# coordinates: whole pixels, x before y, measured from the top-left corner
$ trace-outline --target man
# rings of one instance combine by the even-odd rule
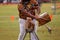
[[[38,26],[36,25],[37,23],[36,23],[36,20],[39,20],[39,16],[38,15],[35,15],[35,12],[34,9],[36,9],[39,10],[38,2],[36,0],[20,0],[19,4],[18,4],[18,11],[19,11],[19,25],[20,25],[20,33],[18,38],[18,40],[24,40],[24,38],[26,34],[26,30],[25,30],[25,23],[26,23],[26,19],[27,19],[27,17],[30,17],[32,19],[32,21],[34,23],[35,26],[34,26],[34,31],[33,32],[32,31],[30,35],[31,35],[31,40],[39,40],[38,37],[34,34],[36,32],[36,27]],[[38,11],[38,13],[40,12]],[[31,4],[31,5],[30,4]],[[30,6],[29,5],[30,5]]]

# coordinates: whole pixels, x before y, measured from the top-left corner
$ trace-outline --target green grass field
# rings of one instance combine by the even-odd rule
[[[18,14],[17,5],[13,4],[15,5],[8,4],[10,5],[0,5],[0,40],[17,40],[18,39],[19,29],[18,16]],[[37,34],[39,38],[39,39],[44,40],[60,40],[60,15],[53,15],[53,17],[52,21],[47,24],[52,28],[52,34],[49,34],[47,30],[44,26],[44,25],[40,27],[38,27]],[[53,11],[51,9],[51,5],[53,4],[47,3],[43,4],[42,3],[41,9],[41,13],[45,12],[46,10],[49,14],[53,14]],[[15,16],[14,21],[12,23],[11,19],[11,16]],[[28,40],[30,38],[28,37],[29,33],[25,39],[26,40]],[[59,8],[58,11],[60,10]],[[56,14],[58,13],[57,11]],[[59,11],[59,13],[60,13],[60,12]],[[17,17],[16,18],[16,16],[17,16]]]

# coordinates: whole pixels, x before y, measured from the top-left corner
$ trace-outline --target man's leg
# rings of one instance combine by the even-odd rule
[[[30,33],[31,37],[31,40],[39,40],[39,39],[35,32],[34,31]]]
[[[25,32],[21,34],[19,34],[18,40],[24,40],[25,37],[27,33]]]
[[[30,33],[31,35],[31,40],[39,40],[36,34],[38,25],[36,20],[34,18],[33,23],[35,24],[34,31]]]
[[[24,28],[25,24],[25,20],[23,19],[19,19],[19,23],[20,31],[19,35],[18,40],[24,40],[24,38],[26,34],[26,32]]]

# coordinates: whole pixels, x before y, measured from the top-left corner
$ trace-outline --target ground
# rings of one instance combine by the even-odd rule
[[[0,40],[17,40],[18,39],[19,29],[18,16],[17,4],[11,4],[13,5],[10,4],[8,5],[0,5]],[[52,33],[50,35],[47,30],[44,26],[45,25],[38,27],[38,29],[37,34],[39,38],[39,39],[44,40],[60,40],[60,13],[59,15],[60,12],[58,12],[60,9],[56,9],[58,10],[55,15],[53,15],[52,21],[47,24],[52,28]],[[45,3],[41,5],[41,13],[45,12],[46,10],[49,14],[53,14],[53,10],[51,10],[51,5],[53,4],[49,3]],[[11,16],[14,16],[14,21],[11,20]],[[25,39],[26,40],[28,40],[30,38],[28,37],[29,33]]]

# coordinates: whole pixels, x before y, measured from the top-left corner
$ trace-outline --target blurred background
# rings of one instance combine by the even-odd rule
[[[19,22],[18,19],[19,21],[18,12],[17,6],[19,2],[19,0],[0,0],[0,40],[17,40],[18,39],[19,29]],[[51,22],[50,22],[46,24],[52,28],[52,33],[50,35],[47,29],[46,30],[45,25],[38,27],[37,34],[40,40],[60,40],[60,0],[39,0],[41,3],[40,7],[41,9],[41,14],[45,12],[48,12],[49,15],[52,15],[52,19]],[[25,39],[25,40],[29,40],[29,36],[28,38],[29,34],[28,34]]]

